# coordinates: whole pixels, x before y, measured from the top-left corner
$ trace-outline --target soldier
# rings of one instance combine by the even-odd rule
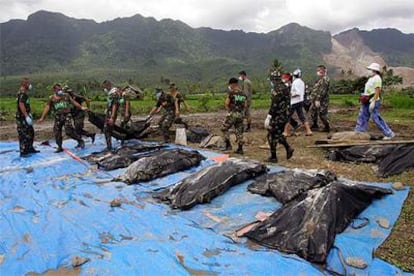
[[[252,101],[252,93],[253,93],[251,80],[250,82],[245,71],[240,71],[239,74],[239,78],[242,82],[242,89],[244,93],[246,96],[246,102],[245,117],[247,121],[247,127],[245,131],[245,132],[249,132],[251,129],[251,114],[250,110]]]
[[[56,142],[58,146],[57,150],[54,152],[62,152],[63,150],[62,145],[63,141],[62,136],[62,129],[64,125],[66,135],[79,142],[75,148],[84,148],[85,144],[80,135],[76,133],[72,125],[71,104],[80,109],[82,109],[81,105],[72,99],[72,97],[68,94],[63,92],[61,84],[55,84],[53,87],[55,94],[49,97],[49,99],[44,108],[41,117],[38,121],[39,123],[43,122],[46,115],[51,109],[54,114],[54,127],[53,129]]]
[[[111,82],[106,79],[102,84],[105,93],[107,93],[107,106],[105,112],[106,116],[105,118],[104,129],[103,131],[105,136],[107,148],[108,150],[112,150],[112,136],[113,128],[117,118],[117,114],[120,106],[121,90],[117,87],[113,86]]]
[[[75,131],[78,135],[90,137],[92,141],[93,144],[95,140],[95,133],[91,133],[85,130],[84,128],[85,110],[72,106],[71,111],[72,116],[73,118]],[[81,107],[83,103],[85,103],[88,111],[90,108],[90,100],[85,96],[77,94],[75,94],[73,90],[69,87],[65,87],[64,92],[68,93]]]
[[[327,75],[327,71],[325,65],[319,65],[317,68],[317,74],[319,78],[315,84],[313,88],[311,93],[312,105],[310,110],[311,114],[311,118],[313,123],[311,127],[312,130],[318,130],[318,116],[324,125],[323,131],[328,132],[330,131],[330,125],[328,117],[329,93],[329,87],[330,81]]]
[[[124,128],[126,128],[131,117],[131,113],[130,109],[131,109],[130,99],[126,92],[122,92],[122,93],[119,99],[119,102],[121,114],[121,122],[120,126]]]
[[[177,114],[179,114],[178,102],[176,98],[172,95],[171,90],[167,93],[160,91],[157,92],[157,103],[155,107],[151,111],[148,117],[150,117],[154,114],[160,112],[163,107],[165,109],[165,113],[161,117],[158,123],[162,133],[165,144],[170,142],[169,130],[172,125],[176,119]]]
[[[187,130],[188,128],[188,124],[180,117],[181,111],[181,104],[185,104],[184,105],[187,111],[191,111],[191,108],[185,100],[181,93],[179,92],[177,86],[176,88],[175,83],[171,83],[173,84],[170,84],[170,93],[177,101],[178,106],[178,110],[175,121],[173,122],[176,124],[183,124]]]
[[[34,133],[33,122],[33,118],[31,113],[30,100],[27,92],[32,89],[32,85],[30,83],[28,78],[22,78],[19,91],[17,95],[17,103],[16,122],[19,141],[20,156],[25,157],[32,153],[37,153],[40,152],[33,147]]]
[[[294,149],[290,147],[283,133],[285,125],[287,122],[290,103],[290,92],[288,86],[282,82],[281,74],[278,70],[272,73],[270,80],[271,81],[272,93],[271,105],[267,116],[264,125],[267,130],[268,128],[268,137],[267,135],[271,155],[267,161],[276,163],[278,161],[276,151],[276,147],[278,142],[282,144],[285,147],[287,160],[293,156]]]
[[[225,107],[228,112],[223,125],[221,129],[222,130],[225,142],[225,148],[222,150],[231,150],[232,148],[230,141],[229,129],[234,126],[236,133],[236,142],[238,145],[238,149],[233,153],[243,154],[243,123],[245,111],[247,103],[247,98],[238,84],[238,80],[235,78],[230,78],[229,83],[228,90],[228,94],[225,100]]]

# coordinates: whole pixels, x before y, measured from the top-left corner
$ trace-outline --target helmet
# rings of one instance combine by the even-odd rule
[[[368,67],[367,65],[367,69],[373,70],[374,71],[381,72],[380,65],[377,63],[371,63]]]
[[[292,75],[297,78],[300,78],[302,74],[300,69],[299,68],[295,70]]]

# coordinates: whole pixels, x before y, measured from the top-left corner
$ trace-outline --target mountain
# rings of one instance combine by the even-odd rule
[[[270,33],[247,33],[240,30],[225,31],[208,28],[193,28],[180,21],[167,19],[159,21],[137,15],[127,18],[121,18],[101,23],[97,23],[91,20],[80,20],[68,17],[62,14],[43,11],[39,11],[29,16],[27,20],[12,20],[1,24],[1,75],[26,74],[40,72],[58,72],[85,71],[103,68],[136,70],[143,76],[158,73],[196,81],[211,80],[236,74],[240,69],[252,74],[265,75],[274,58],[280,59],[288,70],[300,65],[305,70],[314,70],[315,65],[321,63],[323,54],[331,50],[331,36],[329,32],[317,31],[292,23]]]
[[[362,76],[366,74],[366,66],[372,62],[376,62],[383,66],[387,66],[388,69],[393,69],[394,73],[403,77],[403,85],[414,85],[414,34],[406,34],[394,29],[380,29],[369,31],[363,31],[355,28],[336,35],[332,37],[332,49],[330,53],[324,55],[324,61],[337,69],[336,73],[341,75],[340,71],[347,74],[351,73],[352,76]]]
[[[316,64],[327,63],[331,77],[342,77],[345,71],[354,76],[366,75],[366,65],[374,61],[392,68],[403,75],[405,84],[413,84],[414,73],[410,67],[414,67],[414,34],[406,34],[394,29],[383,29],[368,31],[352,29],[333,36],[328,32],[315,30],[293,23],[267,33],[255,33],[238,30],[226,31],[207,28],[193,28],[180,21],[168,19],[158,21],[151,17],[144,17],[140,15],[98,23],[92,20],[82,20],[68,17],[62,14],[42,11],[30,15],[26,20],[13,20],[0,24],[1,45],[0,50],[1,76],[29,74],[34,73],[63,74],[75,72],[82,76],[90,76],[95,72],[103,72],[97,79],[101,78],[102,74],[112,79],[123,80],[130,77],[159,81],[161,77],[207,83],[222,81],[242,70],[246,70],[250,76],[255,76],[264,80],[272,61],[277,58],[288,71],[300,67],[305,74],[305,78],[313,77]],[[124,72],[131,72],[127,77]]]

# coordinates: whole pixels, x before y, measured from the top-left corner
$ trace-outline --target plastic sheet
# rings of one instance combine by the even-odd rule
[[[129,186],[121,182],[110,182],[111,178],[121,173],[123,169],[105,172],[85,162],[79,162],[65,153],[54,153],[52,147],[35,145],[41,152],[26,158],[19,158],[17,142],[0,142],[0,275],[23,275],[30,272],[40,273],[61,268],[71,268],[71,259],[75,256],[91,259],[80,267],[80,275],[190,275],[194,274],[283,275],[324,275],[325,271],[298,257],[259,247],[252,247],[245,238],[235,241],[229,238],[236,229],[254,220],[257,212],[274,210],[282,206],[272,198],[251,194],[246,189],[250,181],[234,187],[208,204],[199,205],[188,211],[171,210],[169,206],[156,202],[152,197],[153,191],[168,187],[194,172],[212,163],[219,154],[201,150],[201,154],[209,158],[195,168],[141,184]],[[367,260],[369,266],[363,271],[346,267],[346,272],[351,273],[376,275],[401,272],[398,268],[380,260],[372,259],[371,252],[382,243],[392,230],[380,228],[375,221],[380,217],[386,218],[392,226],[398,217],[408,192],[407,188],[375,202],[363,212],[363,216],[369,218],[369,225],[357,230],[348,227],[344,233],[338,235],[335,244],[344,256],[357,255]],[[63,146],[79,157],[105,149],[105,141],[99,134],[94,145],[87,144],[85,149],[73,149],[77,142],[65,140]],[[337,252],[332,250],[326,267],[340,273],[345,272],[337,257]],[[111,203],[115,198],[120,202],[120,207],[111,207]],[[270,167],[270,171],[281,171],[282,167]],[[119,146],[118,142],[114,141],[114,146]],[[390,187],[389,183],[380,185]]]

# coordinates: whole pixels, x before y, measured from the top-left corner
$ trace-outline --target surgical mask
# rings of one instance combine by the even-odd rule
[[[320,76],[324,75],[323,74],[322,72],[318,71],[317,70],[317,75]]]
[[[370,77],[375,75],[375,72],[371,70],[367,70],[368,72],[367,73],[369,77],[370,75]]]
[[[160,97],[162,93],[160,92],[159,92],[155,94],[157,100],[159,100]]]
[[[56,95],[61,96],[63,95],[63,91],[62,90],[58,90],[57,92],[56,90]]]
[[[243,81],[243,77],[241,76],[240,75],[238,79],[241,81]]]
[[[28,89],[28,90],[32,90],[33,86],[32,88],[32,84],[29,84]]]
[[[232,89],[230,85],[227,87],[228,91],[232,91]]]
[[[104,88],[103,90],[107,95],[108,93],[109,92],[107,88]]]

